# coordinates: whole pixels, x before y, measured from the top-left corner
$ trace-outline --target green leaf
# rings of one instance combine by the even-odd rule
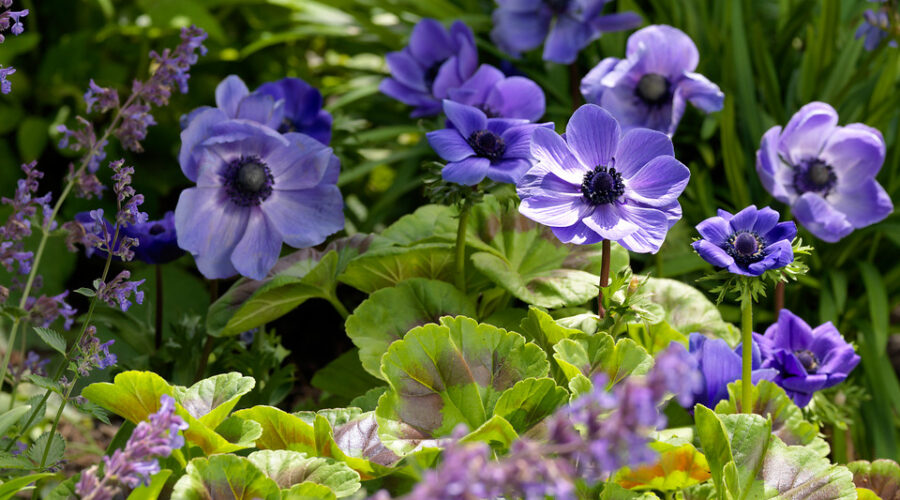
[[[515,429],[506,419],[499,415],[494,415],[479,427],[459,440],[464,443],[471,442],[483,442],[500,451],[506,451],[519,436]]]
[[[667,348],[673,342],[678,342],[686,345],[689,338],[673,328],[665,321],[661,321],[657,323],[649,324],[647,322],[637,323],[630,323],[626,325],[628,335],[638,344],[652,354],[656,354]]]
[[[310,482],[306,482],[294,486],[288,490],[282,492],[282,500],[337,500],[335,494],[328,487]]]
[[[650,277],[643,286],[643,291],[649,292],[651,301],[662,306],[665,312],[665,320],[671,327],[685,335],[696,332],[709,336],[724,339],[733,345],[739,341],[730,331],[714,303],[709,300],[704,293],[682,282],[670,279]]]
[[[629,490],[611,482],[606,484],[600,497],[600,500],[649,500],[658,499],[658,496],[651,492],[638,492]]]
[[[13,497],[18,493],[34,489],[35,486],[28,486],[32,483],[56,474],[50,473],[35,473],[11,479],[10,479],[0,485],[0,500],[7,500]]]
[[[286,450],[264,450],[252,453],[247,457],[258,469],[276,482],[281,489],[289,489],[293,486],[305,482],[310,482],[328,487],[339,498],[345,497],[357,491],[360,487],[360,476],[346,465],[332,459],[316,457],[310,457],[303,453]]]
[[[255,440],[262,436],[263,431],[261,425],[254,421],[242,419],[232,415],[227,418],[215,428],[215,432],[231,443],[241,446],[242,449],[255,446]]]
[[[579,330],[562,326],[555,321],[549,314],[531,305],[528,311],[527,317],[523,319],[520,326],[520,330],[527,340],[535,343],[547,352],[550,352],[555,345],[561,340],[575,336],[581,333]]]
[[[704,455],[697,451],[692,444],[688,443],[679,446],[659,441],[650,444],[651,449],[660,454],[655,462],[633,468],[625,467],[616,474],[615,479],[617,484],[631,490],[654,490],[669,492],[680,490],[706,481],[711,477],[709,466]]]
[[[28,404],[24,404],[13,408],[0,415],[0,435],[5,435],[7,431],[21,419],[25,415],[31,410],[32,406]]]
[[[362,367],[358,349],[354,348],[340,355],[340,356],[316,372],[310,381],[311,385],[329,393],[349,399],[362,395],[367,391],[383,382],[373,376]]]
[[[254,406],[254,407],[237,411],[233,415],[243,419],[255,421],[262,426],[262,434],[256,441],[256,447],[263,450],[269,449],[298,451],[312,455],[316,455],[316,445],[315,432],[312,426],[303,421],[300,417],[287,413],[277,408],[269,406]]]
[[[653,359],[646,350],[630,339],[621,339],[616,343],[611,336],[603,332],[592,335],[581,334],[560,341],[554,347],[554,359],[573,388],[576,395],[588,390],[592,387],[592,380],[596,374],[604,373],[608,378],[607,389],[631,374],[639,375],[647,373],[653,365]]]
[[[52,433],[52,440],[50,432],[45,432],[25,451],[24,455],[35,464],[36,468],[42,463],[46,467],[53,467],[63,459],[66,447],[66,442],[60,433]],[[48,442],[50,442],[49,451],[46,456],[46,460],[42,460]]]
[[[808,446],[819,451],[822,456],[828,455],[829,450],[827,443],[818,437],[819,431],[818,425],[805,420],[802,411],[793,402],[783,389],[773,382],[767,380],[763,380],[752,387],[753,413],[772,420],[772,433],[788,445],[795,445]],[[735,414],[743,412],[741,402],[741,380],[728,384],[729,399],[720,401],[715,408],[717,414]]]
[[[364,411],[374,411],[377,406],[378,400],[388,388],[387,386],[379,386],[366,391],[366,393],[351,400],[349,406],[358,407]]]
[[[194,417],[180,406],[176,404],[176,414],[186,421],[189,427],[183,431],[185,439],[188,443],[199,447],[205,455],[211,455],[219,453],[228,453],[252,447],[254,436],[258,437],[259,431],[251,426],[236,428],[236,424],[231,423],[222,428],[232,436],[236,438],[236,442],[231,442],[223,436],[199,420]],[[244,432],[251,433],[246,436],[241,434]]]
[[[261,471],[248,458],[227,454],[203,458],[196,458],[188,464],[185,475],[176,482],[172,494],[172,500],[200,500],[215,499],[252,500],[256,499],[267,500],[280,500],[281,494],[278,485]]]
[[[235,372],[230,373],[213,376],[200,381],[188,388],[178,386],[174,388],[176,401],[192,416],[210,428],[215,428],[225,419],[237,403],[240,397],[252,390],[255,385],[254,377],[247,377]]]
[[[358,418],[363,413],[361,409],[357,407],[346,407],[342,408],[338,408],[324,409],[316,411],[305,411],[295,412],[294,414],[310,425],[315,425],[316,419],[320,416],[325,419],[332,428],[345,424]]]
[[[31,116],[22,121],[17,132],[17,144],[22,160],[26,162],[35,160],[39,158],[46,147],[49,138],[48,133],[50,123],[46,119]]]
[[[207,316],[207,327],[211,334],[222,336],[235,335],[259,326],[280,317],[311,298],[336,298],[337,277],[343,272],[348,263],[366,250],[372,238],[366,235],[359,235],[337,239],[321,251],[310,248],[300,250],[279,259],[263,280],[239,279],[226,293],[210,306]]]
[[[162,377],[151,372],[133,371],[127,371],[116,375],[113,383],[94,383],[84,388],[81,395],[91,401],[136,424],[146,419],[149,415],[158,411],[160,407],[160,399],[163,394],[174,396],[174,388],[167,383]]]
[[[880,459],[872,462],[864,461],[858,461],[850,462],[847,466],[853,475],[853,481],[858,488],[865,488],[872,491],[878,498],[887,499],[896,499],[900,494],[900,466],[895,461],[887,459]]]
[[[127,498],[127,500],[154,500],[158,499],[168,479],[171,475],[172,471],[168,469],[163,469],[152,476],[151,481],[149,485],[141,485],[132,491]]]
[[[381,439],[387,447],[402,456],[422,447],[434,447],[436,438],[447,436],[461,423],[475,430],[493,415],[498,400],[520,380],[531,377],[539,378],[547,375],[549,366],[544,353],[538,346],[525,342],[523,336],[463,317],[443,317],[440,325],[430,324],[411,330],[403,339],[391,345],[382,359],[381,371],[392,388],[380,398],[376,412]]]
[[[502,417],[519,433],[524,433],[568,401],[569,395],[565,389],[556,385],[552,378],[528,378],[518,382],[510,389],[503,392],[494,407],[494,415]]]
[[[458,314],[471,316],[475,314],[475,306],[466,296],[452,285],[446,282],[415,278],[403,282],[396,286],[376,291],[355,310],[346,321],[346,333],[359,349],[359,354],[362,365],[373,376],[383,378],[380,369],[381,358],[393,342],[401,338],[411,329],[418,326],[437,321],[441,316]]]
[[[389,469],[400,460],[399,456],[385,446],[378,434],[378,425],[374,412],[367,412],[349,422],[336,426],[333,430],[325,426],[322,418],[318,417],[315,425],[317,442],[326,446],[319,445],[323,455],[331,456],[344,462],[359,473],[364,480],[382,476],[393,472]]]
[[[65,339],[56,331],[49,328],[33,327],[35,332],[44,342],[46,344],[61,354],[65,355],[67,345]]]
[[[725,498],[726,491],[724,473],[725,466],[734,462],[729,437],[725,428],[718,416],[711,409],[699,404],[695,406],[695,419],[697,432],[704,454],[708,461],[715,486],[720,498]]]
[[[345,271],[340,277],[340,281],[369,294],[383,288],[394,286],[404,281],[414,278],[425,278],[434,280],[451,281],[453,277],[453,268],[455,260],[454,245],[447,243],[427,243],[409,247],[390,247],[372,250],[350,262]]]

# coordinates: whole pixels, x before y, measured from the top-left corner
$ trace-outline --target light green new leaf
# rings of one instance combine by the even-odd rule
[[[215,428],[215,433],[221,436],[230,443],[239,446],[243,449],[255,446],[255,440],[262,436],[263,431],[261,425],[255,421],[242,419],[232,415],[227,418]]]
[[[872,462],[864,461],[855,461],[847,464],[848,469],[852,472],[855,485],[859,488],[866,488],[882,499],[893,499],[900,498],[900,466],[895,461],[887,459],[880,459]]]
[[[246,377],[236,372],[217,375],[200,381],[188,388],[178,386],[174,388],[176,401],[192,416],[211,428],[218,426],[228,415],[237,403],[241,396],[249,392],[255,385],[255,379],[251,377]]]
[[[82,389],[82,396],[91,401],[136,424],[146,419],[151,414],[157,412],[160,408],[160,399],[162,395],[174,396],[174,388],[160,376],[152,372],[138,371],[126,371],[115,376],[113,383],[94,383]]]
[[[543,348],[546,352],[550,352],[554,346],[561,340],[575,336],[581,332],[575,329],[562,326],[555,321],[549,314],[533,306],[529,308],[527,317],[521,321],[520,330],[527,340],[535,343]]]
[[[323,417],[332,428],[342,425],[358,418],[363,412],[360,408],[354,407],[347,407],[343,408],[336,408],[324,409],[316,411],[305,411],[295,412],[293,415],[297,416],[310,425],[314,426],[318,415]]]
[[[289,489],[293,486],[305,482],[309,482],[326,486],[339,498],[345,497],[357,491],[360,487],[360,476],[346,465],[332,459],[317,457],[310,457],[303,453],[286,450],[264,450],[252,453],[247,457],[258,469],[276,482],[281,489]]]
[[[475,306],[469,298],[449,283],[419,278],[415,278],[403,282],[393,287],[376,291],[358,307],[346,321],[346,333],[359,349],[359,354],[362,365],[369,373],[379,378],[383,378],[380,369],[381,359],[391,343],[401,338],[412,328],[437,321],[442,315],[458,315],[475,316]]]
[[[483,442],[495,449],[506,451],[519,436],[515,429],[506,419],[499,415],[494,415],[479,427],[460,439],[460,442],[466,443],[473,442]]]
[[[696,332],[709,336],[724,339],[733,345],[739,340],[733,337],[716,306],[708,299],[704,293],[688,285],[676,280],[650,277],[643,286],[643,290],[651,293],[650,300],[662,306],[665,312],[665,320],[671,327],[685,335]]]
[[[176,482],[172,494],[172,500],[206,500],[210,499],[233,500],[280,500],[281,492],[275,481],[268,477],[247,458],[228,454],[223,454],[205,458],[196,458],[188,464],[185,475]]]
[[[315,434],[313,427],[298,417],[271,406],[254,406],[254,407],[236,411],[233,415],[238,418],[255,421],[262,426],[262,434],[256,441],[257,448],[264,450],[268,449],[297,451],[317,456]]]
[[[552,378],[528,378],[518,382],[510,389],[503,392],[494,407],[494,415],[502,417],[519,433],[523,433],[538,423],[568,401],[569,395],[565,389],[556,385]]]
[[[559,341],[554,347],[554,359],[570,383],[570,387],[576,395],[591,389],[593,376],[603,372],[608,378],[607,389],[631,374],[640,375],[647,373],[653,367],[653,359],[646,350],[630,339],[621,339],[616,343],[611,336],[603,332],[592,335],[581,334]]]
[[[392,344],[382,359],[381,371],[392,388],[380,398],[376,412],[381,438],[386,446],[402,456],[422,447],[435,447],[435,439],[449,435],[458,424],[465,424],[471,429],[477,429],[493,415],[497,402],[504,391],[509,390],[520,380],[531,377],[539,378],[547,375],[549,368],[544,352],[536,345],[529,343],[519,334],[510,332],[463,317],[443,317],[440,325],[431,324],[413,329],[402,340]]]
[[[707,459],[716,489],[719,493],[719,498],[724,500],[726,492],[724,473],[726,465],[733,463],[734,459],[728,434],[722,422],[714,412],[699,403],[695,408],[695,419],[697,432],[704,454]]]
[[[282,491],[282,500],[336,500],[336,495],[328,487],[310,482],[306,482],[294,486],[288,490]]]
[[[59,353],[65,355],[67,343],[61,334],[50,328],[34,327],[34,330],[43,341],[47,345],[55,350]]]
[[[4,435],[9,428],[14,425],[27,413],[31,410],[31,405],[27,404],[15,407],[7,411],[0,415],[0,435]]]
[[[0,500],[7,500],[14,497],[17,493],[27,491],[34,489],[34,486],[28,486],[42,478],[53,476],[54,473],[44,473],[37,473],[19,477],[12,479],[0,484]]]
[[[172,471],[168,469],[163,469],[152,476],[150,484],[146,485],[141,485],[132,491],[127,498],[127,500],[156,500],[161,493],[168,479],[171,475]]]

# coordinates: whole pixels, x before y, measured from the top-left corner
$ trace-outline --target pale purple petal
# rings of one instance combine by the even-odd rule
[[[691,72],[695,70],[699,61],[699,54],[696,46],[689,36],[676,28],[665,25],[653,25],[641,29],[630,36],[627,43],[626,54],[630,57],[640,54],[644,71],[661,74],[670,77],[677,77],[687,72]]]
[[[284,118],[283,102],[276,103],[271,96],[259,94],[253,94],[246,97],[240,101],[236,110],[235,118],[244,119],[260,123],[274,129],[278,128]]]
[[[486,158],[474,157],[469,157],[457,162],[448,162],[442,170],[442,175],[443,179],[449,182],[466,185],[476,185],[484,179],[491,164],[490,160]]]
[[[810,191],[800,196],[792,207],[795,218],[808,230],[820,239],[829,242],[836,242],[851,233],[854,228],[845,214],[835,208],[819,195]]]
[[[562,243],[583,244],[594,244],[603,241],[602,237],[580,221],[571,226],[558,228],[556,227],[550,227],[553,233]]]
[[[783,178],[786,170],[792,170],[778,157],[777,147],[782,129],[779,125],[769,129],[763,136],[760,147],[756,155],[756,169],[764,188],[778,200],[785,203],[791,203],[796,196],[795,190],[786,188],[785,183],[781,181],[779,177]],[[793,173],[789,172],[791,178]],[[781,172],[781,176],[776,175]]]
[[[451,100],[464,104],[479,107],[486,103],[489,94],[499,82],[503,81],[505,77],[502,71],[488,64],[482,64],[476,72],[458,88],[451,89],[448,94]]]
[[[838,119],[837,113],[830,105],[820,102],[813,102],[804,106],[794,114],[782,132],[778,146],[779,155],[793,165],[797,165],[801,160],[813,158],[817,158],[827,140],[835,129]]]
[[[412,55],[426,67],[446,59],[452,54],[451,50],[453,46],[453,42],[447,30],[437,20],[426,18],[418,22],[413,29],[408,46]]]
[[[191,181],[195,181],[197,178],[199,167],[196,159],[192,158],[192,153],[194,149],[210,135],[210,128],[218,125],[227,120],[228,118],[223,111],[217,108],[209,108],[193,118],[190,123],[181,133],[181,149],[179,153],[179,163],[185,176]]]
[[[833,168],[842,189],[847,189],[863,183],[873,178],[882,167],[885,157],[885,144],[880,132],[875,129],[864,126],[848,126],[836,128],[825,144],[818,158]]]
[[[704,260],[717,267],[727,268],[734,264],[734,259],[726,253],[723,249],[704,239],[692,243],[693,247]]]
[[[573,114],[566,127],[566,141],[576,156],[582,164],[589,168],[608,165],[616,151],[620,135],[620,128],[614,117],[599,106],[591,104],[586,104],[578,108]]]
[[[426,134],[427,140],[436,153],[442,158],[447,161],[459,161],[475,154],[472,148],[456,129],[443,129],[430,132]]]
[[[645,166],[648,162],[660,156],[674,157],[674,149],[671,139],[665,134],[658,131],[646,129],[633,129],[625,133],[618,145],[615,157],[615,168],[625,179],[629,179]]]
[[[536,161],[547,164],[554,173],[563,179],[571,183],[580,185],[590,168],[580,163],[564,140],[552,130],[541,127],[533,131],[531,150],[532,155]]]
[[[607,74],[616,66],[620,59],[612,57],[607,57],[590,70],[580,83],[580,92],[588,103],[600,104],[601,96],[608,88],[602,81]]]
[[[579,51],[598,35],[587,25],[569,16],[558,16],[544,44],[543,59],[562,64],[571,64],[576,58]]]
[[[669,227],[667,215],[658,209],[634,205],[620,205],[619,210],[623,218],[637,226],[638,230],[624,237],[618,241],[622,246],[631,251],[639,253],[656,253],[664,241]]]
[[[625,184],[626,189],[625,196],[628,198],[650,206],[662,206],[667,205],[678,198],[684,190],[690,178],[690,170],[672,156],[658,156],[637,171]]]
[[[386,53],[385,60],[392,76],[396,81],[414,90],[427,93],[428,91],[424,78],[424,70],[409,53],[405,51]]]
[[[854,228],[861,228],[881,221],[891,214],[894,208],[890,197],[883,187],[873,179],[868,180],[852,188],[845,188],[841,186],[838,192],[828,195],[827,201],[838,211],[844,214],[847,220]]]
[[[333,185],[323,185],[310,189],[289,191],[275,190],[269,199],[260,206],[274,227],[288,245],[298,248],[306,248],[320,244],[330,235],[343,229],[344,224],[342,196],[339,189]]]
[[[486,175],[488,178],[496,182],[515,184],[526,174],[531,167],[531,161],[519,158],[508,158],[496,163],[492,163],[489,168]]]
[[[237,111],[242,99],[249,95],[249,90],[245,83],[236,75],[230,75],[223,80],[217,87],[215,93],[216,106],[223,111],[229,118],[233,118],[237,117]]]
[[[231,254],[243,235],[247,225],[248,211],[231,203],[223,189],[189,188],[181,192],[175,213],[176,232],[179,246],[194,255],[198,268],[203,275],[209,279],[225,278],[233,275],[237,272],[230,260]]]
[[[485,101],[485,108],[495,116],[510,118],[520,118],[532,121],[538,121],[545,113],[545,96],[539,85],[531,80],[523,77],[513,76],[500,81],[492,88]]]
[[[544,9],[536,12],[516,12],[502,7],[495,10],[492,16],[493,26],[491,37],[500,49],[517,58],[519,53],[539,47],[544,41],[550,28],[551,16]]]
[[[277,232],[259,207],[251,207],[249,211],[249,217],[246,222],[246,230],[231,255],[231,263],[240,274],[258,280],[263,279],[278,259],[282,243],[281,235]]]
[[[618,241],[641,229],[634,223],[625,219],[620,210],[621,207],[615,203],[610,203],[594,207],[593,213],[589,216],[582,218],[582,222],[601,236],[606,239],[614,241]]]
[[[487,125],[487,118],[482,111],[474,107],[452,102],[454,101],[444,100],[443,105],[444,112],[449,120],[463,137],[469,138],[473,132],[486,129]]]

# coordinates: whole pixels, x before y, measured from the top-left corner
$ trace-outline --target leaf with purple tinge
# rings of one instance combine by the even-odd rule
[[[558,403],[547,404],[546,396],[560,393],[554,389],[548,392],[548,384],[555,386],[552,381],[517,384],[525,379],[547,377],[549,366],[545,353],[535,344],[527,343],[521,335],[463,317],[442,317],[439,325],[430,324],[413,329],[401,340],[391,345],[382,359],[381,370],[391,387],[380,399],[375,413],[381,438],[385,445],[401,457],[421,448],[440,447],[440,440],[449,436],[459,424],[465,424],[471,430],[477,429],[494,415],[498,408],[524,428],[515,429],[520,432],[554,411]],[[517,408],[527,409],[533,413],[527,419],[514,416]]]
[[[887,459],[880,459],[871,462],[867,461],[858,461],[850,462],[847,466],[853,474],[853,480],[858,488],[865,488],[872,491],[879,498],[886,500],[900,500],[900,466],[895,461]]]
[[[172,492],[172,500],[232,499],[237,500],[281,500],[281,491],[275,481],[268,477],[247,458],[228,454],[222,454],[206,458],[196,458],[187,465],[186,472],[176,483]]]

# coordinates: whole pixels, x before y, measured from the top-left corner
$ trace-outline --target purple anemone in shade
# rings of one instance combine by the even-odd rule
[[[709,408],[714,408],[717,402],[729,398],[727,388],[728,384],[741,378],[741,361],[742,343],[733,350],[724,340],[711,338],[698,333],[691,333],[689,337],[689,351],[698,364],[703,381],[693,393],[693,397],[689,404],[683,404],[684,408],[691,409],[697,404],[702,404]],[[752,346],[751,366],[752,370],[752,381],[755,385],[761,380],[773,380],[777,373],[775,369],[762,367],[762,360],[760,348],[755,341]]]
[[[482,64],[476,73],[459,87],[449,91],[450,100],[479,108],[489,117],[497,117],[523,119],[534,122],[540,119],[545,113],[545,96],[540,86],[530,79],[520,76],[506,77],[502,71],[490,65]]]
[[[449,96],[449,90],[458,87],[476,72],[478,59],[473,31],[461,21],[454,22],[448,32],[437,20],[427,18],[420,21],[413,29],[408,46],[401,51],[387,53],[385,58],[392,76],[381,81],[379,89],[384,94],[408,105],[416,106],[410,117],[418,117],[436,115],[441,111],[441,101]]]
[[[567,125],[565,139],[550,129],[538,128],[533,133],[531,151],[537,163],[518,183],[517,191],[521,201],[519,211],[527,217],[549,227],[563,243],[590,244],[607,239],[617,242],[629,250],[642,253],[658,251],[668,231],[682,215],[678,199],[688,182],[690,171],[674,157],[673,146],[669,137],[662,133],[646,129],[635,129],[620,137],[620,129],[615,119],[598,105],[586,104],[575,111]]]
[[[523,119],[488,118],[480,109],[448,100],[444,100],[444,111],[452,127],[427,133],[427,138],[431,146],[447,163],[442,171],[442,177],[447,181],[465,185],[476,185],[486,177],[496,182],[515,183],[532,167],[531,138],[534,129],[544,127],[551,128],[552,124],[533,124]]]
[[[830,321],[813,329],[807,323],[787,309],[781,309],[778,321],[767,329],[764,335],[755,335],[763,354],[763,368],[775,369],[777,373],[772,380],[784,389],[798,406],[803,407],[807,405],[815,392],[834,386],[845,380],[850,372],[859,364],[860,358],[845,340]]]
[[[864,37],[864,47],[867,51],[871,51],[877,48],[883,40],[889,37],[891,28],[890,23],[889,11],[885,9],[874,11],[870,9],[863,14],[863,23],[860,25],[855,34],[855,39],[859,39]],[[898,47],[896,40],[891,40],[888,44],[892,47]]]
[[[175,224],[175,212],[169,211],[160,220],[152,220],[142,223],[128,225],[123,228],[124,235],[138,240],[138,246],[132,248],[135,258],[149,264],[162,264],[175,260],[185,253],[178,245]]]
[[[492,41],[502,50],[513,57],[519,57],[520,53],[534,49],[544,44],[543,59],[563,64],[573,63],[580,51],[604,32],[622,31],[638,27],[643,20],[634,11],[604,15],[600,14],[609,0],[497,0],[498,7],[493,13],[494,28],[491,32]]]
[[[237,273],[255,279],[262,279],[276,262],[283,242],[298,249],[320,244],[330,235],[342,229],[344,224],[342,195],[336,185],[340,166],[331,149],[304,134],[292,133],[280,134],[271,128],[245,120],[220,121],[221,110],[211,109],[200,114],[182,134],[181,169],[196,186],[182,191],[175,212],[175,224],[179,246],[193,255],[202,274],[210,279],[228,277]],[[203,130],[207,138],[188,151],[189,136],[197,131],[195,127]]]
[[[624,130],[638,127],[649,128],[673,135],[683,115],[687,101],[707,113],[720,110],[724,102],[724,95],[718,86],[699,73],[694,72],[699,62],[698,49],[690,38],[680,30],[667,25],[654,25],[643,28],[631,35],[628,40],[625,59],[605,58],[584,77],[581,83],[581,91],[587,102],[600,105],[614,115]]]
[[[894,211],[890,196],[875,179],[885,160],[885,143],[881,133],[877,129],[858,123],[837,127],[838,115],[829,104],[814,101],[802,107],[783,129],[777,125],[764,134],[757,156],[756,169],[764,186],[776,199],[789,205],[795,218],[816,237],[828,242],[836,242],[856,229],[879,222]]]
[[[695,226],[702,238],[692,243],[693,247],[704,260],[717,267],[725,268],[731,273],[748,276],[758,276],[769,270],[781,268],[794,261],[792,242],[797,232],[795,224],[791,221],[779,222],[780,214],[767,206],[759,210],[754,204],[733,215],[726,211],[720,209],[717,216],[709,218]]]
[[[326,145],[330,142],[332,121],[331,114],[322,109],[323,100],[320,92],[299,78],[285,78],[275,82],[266,83],[251,93],[245,83],[236,75],[230,75],[221,81],[215,90],[216,108],[223,112],[223,119],[244,119],[263,124],[282,133],[297,132],[306,134]],[[212,107],[200,106],[182,118],[182,129],[186,129],[196,116]]]

